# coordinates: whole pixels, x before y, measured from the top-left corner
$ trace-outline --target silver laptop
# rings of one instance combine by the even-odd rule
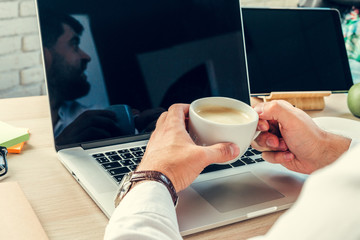
[[[56,150],[59,158],[65,167],[109,218],[114,210],[114,196],[123,175],[134,170],[144,154],[149,136],[159,115],[174,103],[189,103],[198,98],[209,96],[224,96],[238,99],[249,103],[249,87],[239,0],[196,0],[183,1],[115,0],[104,3],[94,0],[37,0],[37,9],[41,34],[43,56]],[[232,165],[209,165],[189,188],[179,193],[180,198],[177,212],[181,234],[186,235],[281,210],[290,207],[298,195],[306,176],[288,171],[282,167],[264,162],[259,151],[250,150]]]

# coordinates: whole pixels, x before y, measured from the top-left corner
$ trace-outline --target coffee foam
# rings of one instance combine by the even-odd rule
[[[199,106],[195,111],[199,116],[210,121],[221,124],[231,125],[240,124],[244,124],[252,121],[253,120],[251,116],[250,116],[246,113],[245,112],[238,109],[221,106],[209,105],[205,105],[207,106]]]

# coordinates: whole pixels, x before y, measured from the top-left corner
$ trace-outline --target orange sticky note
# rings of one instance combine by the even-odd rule
[[[22,143],[17,144],[8,148],[7,147],[8,153],[21,153],[21,151],[25,143],[26,142],[22,142]]]

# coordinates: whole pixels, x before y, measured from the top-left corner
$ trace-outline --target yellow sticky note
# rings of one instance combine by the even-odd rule
[[[10,147],[20,143],[23,142],[27,141],[29,138],[29,133],[27,128],[21,128],[15,127],[11,125],[0,121],[0,145],[6,147]]]

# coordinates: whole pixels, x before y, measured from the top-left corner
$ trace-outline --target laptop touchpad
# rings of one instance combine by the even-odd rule
[[[281,193],[270,187],[262,181],[249,172],[239,174],[210,180],[192,184],[191,186],[205,199],[215,208],[220,212],[226,212],[273,200],[284,197]]]

